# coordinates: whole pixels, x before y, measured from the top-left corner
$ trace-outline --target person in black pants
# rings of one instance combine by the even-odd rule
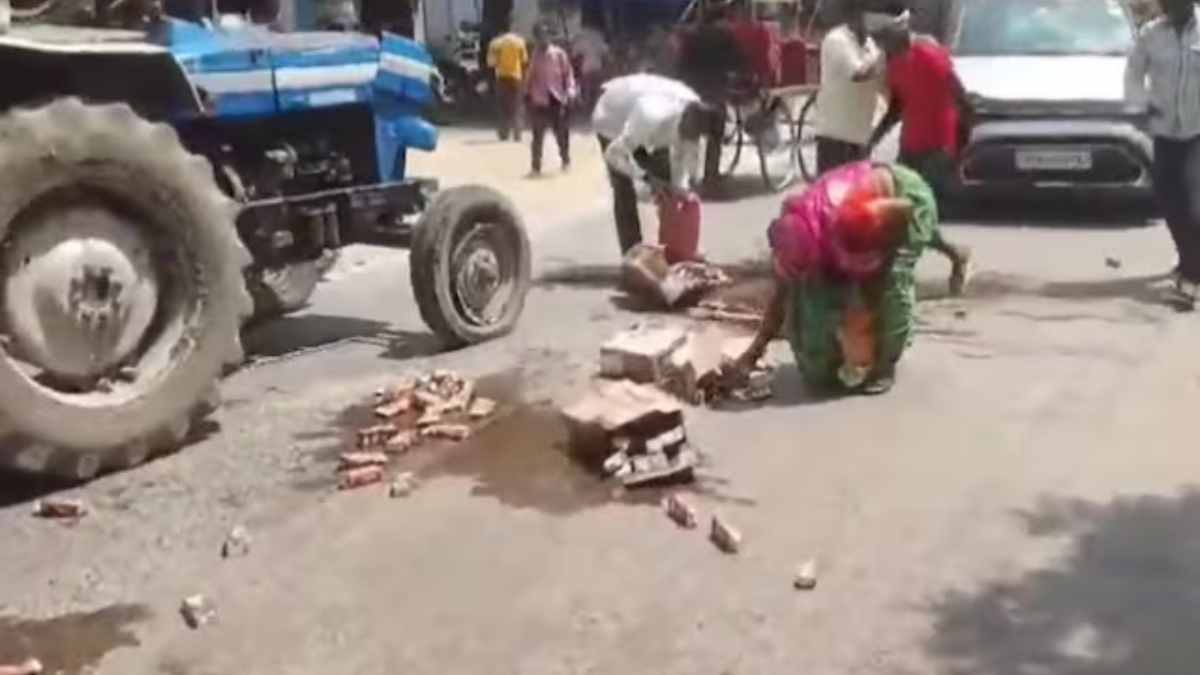
[[[614,212],[619,245],[623,253],[627,252],[636,245],[642,243],[642,236],[636,189],[632,178],[608,165],[607,171],[613,194]],[[665,184],[671,183],[671,170],[669,150],[663,149],[647,152],[643,147],[634,152],[634,159],[653,181]],[[599,140],[602,153],[606,152],[612,140],[601,136]]]
[[[1200,54],[1194,46],[1200,41],[1200,13],[1192,0],[1159,0],[1165,15],[1150,22],[1144,27],[1128,57],[1125,78],[1125,98],[1131,106],[1145,110],[1153,143],[1154,158],[1153,179],[1155,193],[1178,254],[1178,276],[1172,300],[1183,309],[1193,309],[1200,290],[1200,166],[1200,97],[1195,94],[1194,73],[1200,70]]]
[[[701,101],[695,91],[678,81],[651,74],[635,74],[613,80],[606,84],[593,115],[593,126],[603,151],[613,191],[614,213],[622,256],[642,240],[635,187],[636,180],[647,181],[659,195],[691,195],[700,178],[700,139],[720,123],[720,112]]]

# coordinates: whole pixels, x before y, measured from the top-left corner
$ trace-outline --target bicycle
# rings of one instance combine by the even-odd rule
[[[801,118],[793,113],[795,99],[813,91],[810,85],[763,88],[744,81],[731,87],[731,96],[727,97],[724,129],[722,135],[722,161],[719,167],[719,176],[726,177],[733,174],[740,162],[744,146],[748,140],[753,143],[759,158],[759,167],[764,183],[769,190],[778,192],[791,185],[804,170],[800,134],[802,130]]]

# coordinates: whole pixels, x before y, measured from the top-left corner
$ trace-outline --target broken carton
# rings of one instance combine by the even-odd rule
[[[641,383],[657,383],[663,379],[668,369],[668,362],[673,352],[687,342],[687,336],[681,329],[661,328],[635,329],[619,333],[601,347],[601,375],[612,378],[626,378]]]
[[[647,438],[668,431],[683,424],[682,406],[678,401],[656,388],[623,380],[618,381],[596,380],[583,398],[562,410],[562,415],[567,427],[572,450],[586,460],[599,464],[613,452],[612,437],[619,436]]]
[[[672,353],[668,359],[665,378],[662,384],[663,388],[686,402],[696,405],[703,403],[706,397],[706,391],[719,376],[722,362],[722,337],[710,332],[700,333],[690,333],[684,343]]]
[[[622,286],[626,292],[660,301],[662,297],[659,285],[669,272],[670,267],[666,260],[664,248],[647,244],[638,244],[629,249],[622,262]]]
[[[720,268],[705,262],[680,262],[669,266],[663,247],[639,244],[629,250],[622,262],[622,286],[627,292],[649,300],[660,306],[671,308],[695,303],[706,293],[715,288],[729,283],[729,278]]]

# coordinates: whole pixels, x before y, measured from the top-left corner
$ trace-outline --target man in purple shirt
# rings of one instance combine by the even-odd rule
[[[569,136],[569,108],[577,93],[575,77],[569,56],[564,50],[549,42],[546,26],[538,24],[534,29],[534,51],[529,68],[525,95],[527,106],[527,113],[532,129],[532,172],[535,176],[541,173],[544,136],[548,128],[554,133],[564,170],[570,167]]]

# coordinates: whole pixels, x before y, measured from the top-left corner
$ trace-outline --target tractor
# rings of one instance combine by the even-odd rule
[[[438,191],[437,180],[406,175],[408,150],[434,151],[438,133],[421,115],[432,100],[433,59],[418,43],[396,36],[346,32],[276,32],[243,16],[165,11],[153,0],[140,21],[124,26],[17,24],[0,36],[0,71],[8,73],[0,100],[0,458],[6,467],[86,481],[102,472],[130,467],[183,446],[194,423],[218,407],[218,380],[245,361],[239,333],[248,321],[272,319],[302,308],[342,247],[356,242],[409,248],[412,289],[423,321],[451,347],[478,343],[510,332],[521,314],[530,282],[530,245],[521,217],[503,195],[480,185]]]

